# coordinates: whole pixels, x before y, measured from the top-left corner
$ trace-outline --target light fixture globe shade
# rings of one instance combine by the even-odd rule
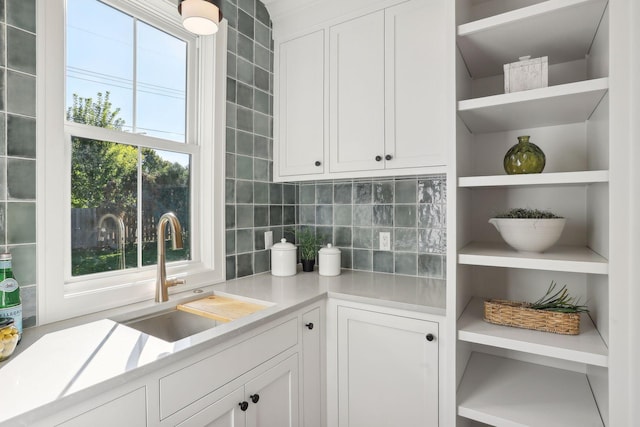
[[[210,35],[216,33],[218,29],[220,14],[219,8],[214,4],[206,0],[183,0],[180,4],[183,26],[189,31],[195,34],[202,35]]]

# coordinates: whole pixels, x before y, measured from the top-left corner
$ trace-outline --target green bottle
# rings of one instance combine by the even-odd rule
[[[17,328],[20,335],[22,334],[22,307],[20,295],[20,290],[18,282],[14,279],[12,271],[12,257],[10,253],[0,253],[0,318],[5,317],[13,318],[15,327]]]

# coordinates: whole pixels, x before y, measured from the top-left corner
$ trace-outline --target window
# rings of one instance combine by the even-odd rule
[[[38,61],[39,120],[38,245],[39,321],[43,323],[127,304],[153,297],[157,243],[156,222],[164,212],[176,212],[183,228],[184,248],[177,251],[167,250],[167,273],[180,275],[188,280],[181,290],[223,280],[223,166],[226,30],[223,25],[216,37],[197,37],[183,29],[175,5],[165,0],[52,0],[38,3],[39,34]]]

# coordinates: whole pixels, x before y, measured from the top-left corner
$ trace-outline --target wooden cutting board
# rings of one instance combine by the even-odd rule
[[[217,295],[213,295],[208,297],[178,305],[177,309],[188,312],[223,322],[228,322],[248,315],[268,307],[263,305]]]

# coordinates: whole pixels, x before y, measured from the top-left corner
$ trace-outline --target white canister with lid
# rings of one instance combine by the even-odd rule
[[[283,238],[280,243],[274,244],[271,248],[271,273],[275,276],[292,276],[296,274],[297,266],[296,247],[291,243],[287,242],[285,238]]]
[[[341,253],[339,249],[332,246],[332,244],[327,244],[327,246],[320,249],[319,252],[319,274],[323,276],[336,276],[340,274],[341,262]]]

